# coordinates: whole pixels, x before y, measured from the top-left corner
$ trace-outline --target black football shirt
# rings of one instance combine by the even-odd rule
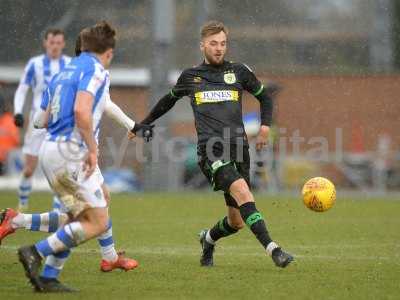
[[[216,66],[204,63],[200,65],[184,70],[171,91],[171,95],[176,98],[189,97],[194,115],[196,129],[198,137],[198,144],[203,145],[212,139],[212,142],[220,142],[234,144],[241,144],[248,145],[247,138],[244,128],[242,117],[242,96],[244,89],[255,96],[262,92],[263,86],[253,73],[246,65],[239,63],[224,61],[222,65]]]

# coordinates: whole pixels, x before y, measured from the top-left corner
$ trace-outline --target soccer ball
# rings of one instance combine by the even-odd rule
[[[322,212],[326,211],[331,208],[334,204],[336,199],[336,192],[334,184],[329,180],[325,178],[321,177],[316,177],[307,181],[304,185],[302,191],[303,201],[306,207],[314,211],[318,212]]]

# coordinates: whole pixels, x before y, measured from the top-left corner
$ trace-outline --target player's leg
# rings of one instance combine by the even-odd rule
[[[15,229],[24,228],[31,231],[36,231],[52,233],[58,231],[56,230],[67,222],[69,218],[67,214],[58,212],[50,211],[52,212],[48,212],[37,214],[22,214],[20,213],[15,216],[12,221],[12,227]]]
[[[237,203],[239,207],[240,214],[243,220],[256,237],[265,250],[272,258],[275,264],[280,267],[285,267],[293,260],[292,256],[284,252],[271,238],[268,231],[263,217],[256,207],[253,195],[251,192],[247,183],[242,177],[232,183],[229,189],[230,193]]]
[[[71,249],[99,235],[106,230],[107,226],[108,215],[107,208],[97,208],[89,208],[79,213],[79,216],[73,221],[63,226],[47,238],[38,242],[34,245],[22,247],[18,249],[18,256],[25,270],[26,275],[36,290],[40,292],[52,292],[59,291],[68,292],[72,290],[62,285],[54,276],[59,274],[61,270],[62,264],[58,266],[59,268],[56,274],[47,272],[43,272],[41,276],[39,276],[43,258],[51,260],[51,256],[64,259],[63,264],[67,257],[66,253]],[[54,277],[45,277],[49,274]]]
[[[115,246],[112,233],[112,222],[109,218],[106,231],[97,237],[98,243],[99,243],[102,259],[101,266],[103,263],[103,261],[113,262],[117,260],[118,259],[118,255],[116,249],[115,251]],[[110,194],[108,189],[104,183],[103,182],[102,187],[103,193],[107,203],[108,208],[110,204]]]
[[[64,213],[56,212],[49,212],[37,214],[26,214],[17,212],[9,208],[4,210],[0,214],[0,244],[5,237],[13,233],[18,229],[24,229],[32,231],[37,231],[53,233],[61,226],[65,224],[68,220],[68,215]]]
[[[56,287],[63,288],[58,281],[52,280],[51,284],[40,279],[39,274],[43,258],[66,251],[97,236],[106,231],[109,217],[107,206],[98,177],[92,175],[87,179],[82,168],[82,162],[76,157],[65,158],[65,153],[78,155],[78,149],[70,149],[77,146],[74,144],[62,144],[51,142],[45,142],[41,149],[41,166],[54,192],[60,195],[60,199],[71,217],[73,221],[61,227],[54,233],[47,238],[40,241],[34,245],[22,247],[18,250],[19,258],[25,270],[26,275],[37,290],[46,292],[51,291]]]
[[[124,256],[124,252],[118,252],[116,251],[113,237],[112,222],[110,218],[108,221],[108,226],[106,231],[97,237],[100,248],[102,259],[100,266],[100,270],[104,272],[109,272],[115,269],[121,269],[127,271],[134,269],[138,266],[138,262],[135,260]],[[109,191],[106,185],[103,183],[102,185],[103,193],[109,207],[111,199]]]
[[[138,263],[136,260],[126,257],[124,251],[118,252],[116,250],[115,245],[113,237],[112,222],[109,218],[107,230],[103,233],[97,237],[100,248],[102,259],[100,263],[100,270],[104,272],[109,272],[115,269],[121,269],[127,271],[131,270],[137,267]],[[109,206],[111,200],[109,191],[106,185],[103,183],[101,187],[103,191],[104,197],[107,203],[107,206]],[[53,202],[53,209],[56,202],[57,204],[57,209],[64,209],[61,202],[57,196],[53,196],[57,200]],[[97,167],[94,175],[99,177],[99,183],[104,181],[100,171]]]
[[[109,220],[108,227],[106,231],[100,235],[97,239],[101,250],[102,260],[100,264],[100,270],[103,272],[109,272],[115,269],[121,269],[127,271],[131,270],[137,267],[138,263],[136,260],[126,257],[124,251],[118,252],[116,251],[112,233],[112,223],[110,218]]]
[[[29,203],[29,197],[32,190],[32,178],[37,166],[38,162],[38,157],[41,146],[46,135],[46,130],[42,129],[37,129],[33,128],[33,124],[31,123],[28,128],[24,140],[24,145],[22,149],[22,153],[24,154],[24,168],[21,176],[18,193],[19,202],[18,205],[18,210],[21,212],[27,211]]]
[[[202,255],[200,260],[201,266],[213,266],[213,257],[214,247],[217,241],[223,237],[227,237],[231,235],[236,233],[245,226],[238,209],[236,204],[230,195],[226,194],[225,193],[225,197],[228,209],[228,215],[223,218],[216,223],[210,230],[203,230],[200,234],[200,241],[202,245]]]
[[[23,169],[18,190],[18,195],[19,201],[18,206],[18,210],[22,212],[27,210],[28,206],[29,198],[32,188],[32,177],[36,168],[38,161],[38,157],[30,154],[25,154],[24,157],[24,169]]]
[[[110,218],[109,220],[107,230],[103,233],[97,237],[98,242],[100,247],[100,250],[102,258],[101,265],[100,267],[102,271],[112,271],[112,268],[109,269],[105,266],[103,270],[103,265],[106,265],[110,264],[110,265],[118,260],[118,255],[115,246],[112,233],[112,223]]]
[[[237,214],[238,206],[234,198],[230,195],[228,191],[230,184],[240,176],[232,162],[219,160],[215,161],[211,161],[208,157],[210,156],[200,149],[199,154],[201,158],[199,162],[199,166],[202,171],[209,181],[213,186],[214,190],[220,190],[224,191],[226,205],[229,207],[228,211],[228,215],[220,219],[210,230],[206,229],[200,232],[200,241],[202,248],[202,254],[200,260],[201,266],[213,266],[213,259],[214,247],[217,241],[223,237],[227,237],[235,233],[240,229],[243,228],[243,223]],[[223,151],[215,147],[213,155],[218,158]]]
[[[45,261],[45,265],[44,266],[40,277],[40,281],[42,285],[46,290],[48,292],[75,292],[76,290],[70,288],[62,284],[58,281],[58,277],[63,268],[65,263],[71,252],[70,250],[66,250],[56,254],[48,256]]]
[[[32,231],[37,231],[53,233],[61,226],[67,222],[69,218],[67,214],[65,213],[55,211],[38,214],[24,214],[16,212],[12,209],[5,209],[0,215],[0,243],[6,236],[15,232],[16,230],[21,228]],[[117,269],[122,269],[126,271],[132,270],[138,266],[138,261],[124,256],[124,252],[117,252],[115,248],[112,232],[112,224],[111,219],[109,219],[107,231],[103,233],[97,238],[99,243],[102,259],[100,266],[101,271],[108,272]],[[108,204],[111,197],[105,184],[101,185]],[[60,201],[60,209],[62,205]]]
[[[236,202],[232,196],[227,193],[224,193],[224,196],[227,207],[228,214],[215,225],[210,231],[210,237],[216,242],[221,238],[229,236],[237,232],[245,226],[245,225],[241,217],[239,209]]]
[[[238,208],[230,206],[228,206],[228,222],[231,227],[236,229],[237,230],[243,229],[245,227],[245,223],[244,223],[240,213],[240,211]]]
[[[249,174],[250,160],[248,148],[244,147],[242,152],[241,159],[237,159],[240,155],[235,151],[241,149],[231,149],[231,157],[234,161],[225,160],[221,160],[213,162],[206,160],[206,168],[201,168],[210,174],[209,177],[214,185],[214,190],[222,190],[232,197],[226,197],[227,205],[236,208],[239,212],[242,219],[250,229],[268,253],[272,256],[273,260],[277,266],[284,267],[293,259],[290,255],[282,251],[280,247],[271,239],[262,216],[257,209],[255,203],[253,195],[250,190],[250,178]],[[218,239],[224,236],[224,228],[226,231],[225,236],[233,234],[226,230],[229,226],[233,226],[233,219],[237,220],[237,211],[231,211],[232,215],[231,224],[226,219],[225,224],[225,228],[221,227],[219,234],[215,234],[215,238]],[[210,229],[208,245],[215,241],[212,237],[212,232]],[[212,250],[207,252],[210,259],[204,261],[212,263]],[[203,244],[203,253],[201,262],[206,255],[207,249]],[[241,221],[236,224],[243,225]],[[219,228],[219,226],[214,226],[214,228]],[[205,239],[207,242],[207,234]],[[222,221],[220,224],[224,225]]]

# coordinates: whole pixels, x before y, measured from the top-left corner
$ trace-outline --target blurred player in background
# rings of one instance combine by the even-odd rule
[[[29,198],[32,188],[32,176],[37,166],[39,149],[46,134],[46,130],[42,129],[35,129],[33,125],[34,114],[39,109],[43,93],[46,89],[53,76],[61,70],[64,66],[70,62],[71,58],[62,54],[65,44],[64,32],[59,29],[48,29],[45,34],[43,42],[45,53],[41,55],[31,58],[27,64],[15,94],[14,101],[14,120],[16,125],[22,128],[24,125],[23,109],[29,88],[31,88],[33,95],[29,120],[29,124],[27,126],[22,150],[25,162],[20,182],[18,196],[19,196],[18,211],[27,211]]]
[[[263,217],[256,207],[254,197],[250,190],[250,176],[249,172],[250,164],[249,148],[242,118],[242,94],[244,90],[248,91],[260,102],[261,126],[256,138],[256,149],[260,150],[267,144],[269,129],[272,119],[273,106],[271,96],[249,68],[245,64],[232,62],[224,60],[227,48],[227,28],[220,22],[212,21],[205,24],[201,30],[201,40],[200,47],[204,57],[203,64],[184,70],[178,79],[177,83],[169,93],[162,97],[142,123],[150,124],[170,110],[181,97],[189,96],[194,114],[195,122],[198,139],[198,146],[199,166],[215,190],[223,190],[227,207],[227,215],[219,221],[209,230],[203,230],[200,234],[200,240],[202,247],[202,255],[200,260],[201,266],[213,266],[213,260],[214,246],[219,239],[234,234],[247,225],[265,250],[271,257],[276,266],[284,268],[294,259],[291,255],[283,251],[279,245],[273,241],[269,234]]]

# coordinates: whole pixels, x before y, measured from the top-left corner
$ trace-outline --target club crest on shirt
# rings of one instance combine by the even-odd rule
[[[230,84],[232,84],[236,82],[236,77],[234,73],[232,72],[228,72],[230,73],[225,73],[224,75],[224,79],[225,83]]]

